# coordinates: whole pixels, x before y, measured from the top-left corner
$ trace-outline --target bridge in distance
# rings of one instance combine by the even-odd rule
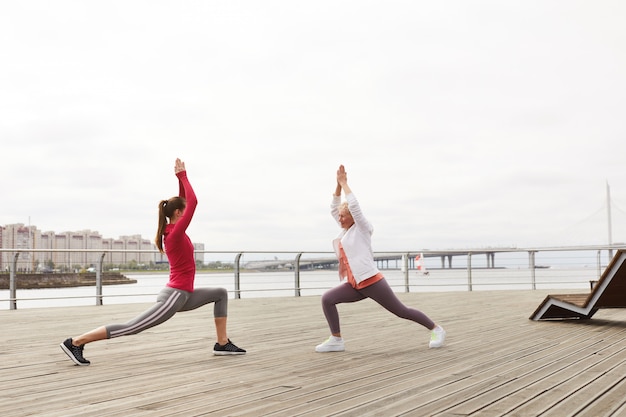
[[[379,269],[396,269],[401,267],[403,258],[406,255],[409,269],[415,268],[415,259],[417,255],[427,258],[437,257],[441,259],[441,268],[452,268],[453,263],[452,261],[454,256],[467,256],[469,251],[457,250],[444,250],[442,251],[414,252],[399,253],[401,252],[385,253],[375,253],[374,257]],[[244,264],[244,268],[249,269],[293,269],[296,261],[300,264],[300,269],[337,269],[338,262],[335,256],[310,258],[302,258],[298,255],[297,259],[276,259],[268,260],[250,261]],[[471,250],[472,256],[477,255],[485,255],[487,259],[487,268],[495,268],[495,253],[516,250],[516,248],[497,248],[499,249]]]

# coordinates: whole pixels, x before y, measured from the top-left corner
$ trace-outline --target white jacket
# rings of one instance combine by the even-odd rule
[[[364,216],[353,192],[346,195],[349,210],[354,220],[354,224],[348,229],[343,229],[336,239],[333,240],[333,246],[338,259],[339,257],[339,241],[343,247],[356,282],[359,283],[379,273],[379,271],[374,260],[371,244],[371,236],[373,232],[373,227]],[[331,205],[331,213],[334,219],[339,223],[339,207],[341,203],[341,197],[333,194],[333,199]],[[347,278],[340,276],[341,279]]]

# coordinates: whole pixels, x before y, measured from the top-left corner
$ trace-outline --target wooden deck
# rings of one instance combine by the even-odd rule
[[[249,351],[246,356],[218,357],[211,354],[214,337],[211,307],[178,314],[169,322],[138,335],[88,344],[84,354],[93,364],[87,367],[74,366],[58,346],[62,340],[102,324],[126,321],[147,306],[139,304],[0,311],[2,346],[0,353],[0,416],[14,416],[401,416],[626,416],[626,309],[600,310],[592,320],[581,322],[534,322],[527,318],[546,295],[545,291],[497,291],[417,294],[398,294],[403,301],[424,311],[446,328],[448,335],[445,348],[428,350],[428,331],[390,314],[369,300],[339,306],[347,351],[339,353],[316,354],[313,347],[329,336],[318,297],[230,300],[229,331],[232,341]]]

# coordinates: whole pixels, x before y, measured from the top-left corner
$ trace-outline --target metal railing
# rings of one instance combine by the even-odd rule
[[[430,264],[429,270],[443,276],[442,271],[465,271],[465,291],[472,291],[478,286],[502,284],[498,282],[488,284],[476,282],[475,276],[481,271],[516,268],[524,273],[528,272],[527,282],[533,290],[537,289],[537,271],[549,267],[571,268],[584,267],[589,281],[596,279],[602,274],[603,266],[610,261],[614,250],[625,248],[621,245],[587,246],[540,248],[487,248],[459,250],[375,252],[375,258],[381,270],[397,270],[401,272],[403,282],[394,286],[403,288],[404,293],[420,287],[419,277],[410,272],[414,270],[414,257],[419,254]],[[277,251],[197,251],[196,255],[217,257],[218,255],[232,257],[233,289],[233,298],[240,298],[243,292],[241,274],[251,268],[262,271],[280,267],[293,272],[293,285],[290,289],[296,297],[301,296],[303,271],[336,269],[337,262],[333,252]],[[17,284],[20,274],[24,272],[32,272],[32,254],[49,254],[57,252],[70,253],[90,253],[91,258],[95,260],[95,294],[88,298],[94,297],[96,305],[102,305],[104,296],[102,275],[105,268],[104,258],[110,259],[113,252],[123,252],[127,256],[137,254],[144,256],[149,254],[158,260],[158,251],[117,250],[11,249],[0,249],[0,268],[9,271],[8,298],[0,299],[0,303],[8,301],[10,310],[16,309],[19,299],[17,293]],[[441,283],[432,282],[427,285],[444,287],[448,285],[459,288],[458,280],[453,284],[445,284],[442,277]],[[27,261],[23,261],[20,268],[20,254],[30,254]],[[242,265],[243,256],[255,258]],[[538,257],[551,265],[537,264]],[[438,257],[441,261],[440,265],[434,263]],[[500,260],[496,266],[496,254]],[[280,259],[276,256],[269,255],[281,255]]]

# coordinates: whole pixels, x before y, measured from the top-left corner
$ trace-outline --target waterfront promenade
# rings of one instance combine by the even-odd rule
[[[339,306],[347,351],[320,355],[312,349],[329,335],[318,296],[230,300],[229,331],[232,341],[249,351],[246,356],[216,357],[210,353],[215,340],[211,307],[176,315],[172,320],[138,335],[88,344],[84,355],[93,362],[89,367],[74,366],[57,345],[65,338],[105,323],[126,321],[147,306],[140,304],[0,310],[0,327],[3,337],[0,359],[0,415],[7,416],[451,416],[626,416],[626,309],[601,310],[588,322],[535,322],[527,319],[548,292],[520,290],[397,294],[403,301],[424,311],[448,330],[446,347],[428,350],[428,332],[412,323],[395,317],[370,300]]]

